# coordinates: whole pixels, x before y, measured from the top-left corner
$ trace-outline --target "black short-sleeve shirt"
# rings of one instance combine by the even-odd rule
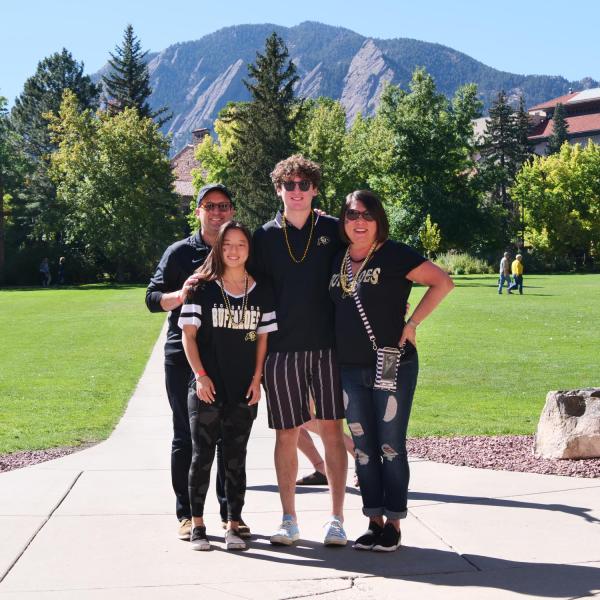
[[[305,259],[299,264],[292,261],[285,241],[281,214],[255,231],[253,243],[254,270],[269,278],[273,288],[279,329],[269,336],[269,351],[286,352],[315,350],[331,348],[334,344],[334,323],[333,306],[328,291],[331,262],[342,246],[338,229],[338,220],[329,216],[315,216],[314,230]],[[287,222],[287,235],[294,256],[298,259],[302,257],[308,242],[311,228],[311,217],[300,230]]]
[[[359,276],[357,290],[365,312],[374,334],[378,347],[397,346],[401,336],[405,321],[406,306],[412,287],[412,282],[405,276],[412,270],[427,260],[406,244],[387,240],[374,254]],[[376,355],[365,329],[353,297],[343,295],[339,282],[341,265],[345,249],[335,256],[329,287],[329,291],[335,306],[335,328],[338,362],[343,365],[356,366],[373,366],[376,361]],[[407,354],[414,352],[414,348],[408,346]]]
[[[242,316],[243,296],[227,295],[231,310],[232,320],[225,304],[221,287],[218,282],[212,281],[199,285],[195,292],[189,296],[182,308],[177,326],[192,325],[198,329],[196,339],[200,357],[205,370],[215,385],[218,394],[224,392],[227,400],[242,400],[253,376],[256,362],[256,346],[257,334],[274,332],[278,329],[272,293],[269,284],[254,282],[249,290],[243,320]]]

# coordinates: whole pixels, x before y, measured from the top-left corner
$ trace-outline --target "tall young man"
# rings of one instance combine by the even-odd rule
[[[295,501],[295,488],[298,468],[297,445],[300,426],[310,420],[309,397],[313,396],[322,440],[325,448],[325,459],[331,497],[331,516],[325,526],[324,544],[329,545],[345,545],[347,540],[343,527],[343,511],[347,466],[347,458],[343,438],[342,420],[344,413],[338,369],[333,347],[334,337],[333,305],[327,292],[332,259],[341,246],[336,218],[315,214],[311,203],[319,191],[320,167],[298,154],[277,164],[271,176],[277,194],[283,202],[283,210],[273,219],[254,233],[254,251],[257,270],[270,277],[274,290],[279,330],[269,335],[269,350],[265,365],[263,378],[267,399],[269,426],[276,430],[275,465],[283,514],[282,524],[270,540],[273,544],[292,545],[299,537]]]
[[[167,393],[173,416],[173,434],[171,454],[171,469],[172,483],[176,498],[176,514],[179,521],[178,537],[183,540],[190,540],[191,512],[188,485],[188,477],[192,455],[192,444],[187,405],[188,387],[191,371],[182,346],[182,332],[177,324],[182,306],[193,281],[189,279],[192,274],[205,260],[215,240],[222,224],[232,219],[235,213],[231,194],[227,188],[220,184],[208,184],[198,192],[196,215],[200,222],[200,230],[189,237],[174,243],[166,249],[151,280],[146,293],[146,305],[151,312],[169,311],[167,339],[165,346],[165,378]],[[225,476],[219,449],[218,460],[217,494],[221,508],[222,521],[227,521],[227,507],[224,488]],[[249,529],[243,524],[239,531],[246,537],[250,535]]]

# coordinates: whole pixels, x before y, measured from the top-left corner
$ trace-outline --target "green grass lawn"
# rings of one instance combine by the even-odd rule
[[[164,315],[150,314],[144,304],[145,287],[91,285],[74,288],[0,290],[0,453],[78,444],[104,439],[109,435],[121,415],[148,358],[164,320]]]
[[[598,339],[600,331],[600,275],[526,275],[524,295],[498,295],[496,289],[497,276],[455,276],[456,288],[419,329],[420,376],[414,403],[409,432],[412,436],[433,435],[523,434],[534,433],[547,391],[600,385],[600,355]],[[417,287],[410,298],[414,306],[425,290]]]
[[[598,338],[600,318],[600,275],[554,275],[550,276],[525,276],[525,295],[497,295],[495,276],[456,276],[456,289],[419,329],[418,338],[421,369],[410,426],[410,435],[455,435],[533,433],[548,390],[600,385]],[[11,290],[0,290],[0,453],[83,443],[105,438],[116,424],[137,381],[163,322],[163,315],[150,314],[143,305],[144,287],[83,286],[79,288]],[[410,300],[414,308],[424,290],[417,287]]]

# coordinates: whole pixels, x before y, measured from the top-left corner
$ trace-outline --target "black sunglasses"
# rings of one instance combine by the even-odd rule
[[[352,209],[348,209],[346,212],[345,217],[348,221],[355,221],[362,217],[365,221],[370,222],[374,221],[375,217],[367,210],[363,211],[360,211]]]
[[[286,181],[282,182],[282,185],[286,191],[294,191],[297,185],[301,192],[305,192],[309,190],[312,184],[309,180],[302,180],[298,182],[294,181]]]
[[[208,212],[210,212],[214,210],[218,210],[220,212],[227,212],[233,209],[232,203],[208,203],[206,204],[201,204],[201,208]]]

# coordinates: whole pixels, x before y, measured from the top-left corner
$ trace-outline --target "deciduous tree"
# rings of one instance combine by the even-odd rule
[[[90,110],[80,111],[75,96],[67,91],[58,115],[51,117],[51,129],[58,148],[51,158],[51,176],[57,186],[58,200],[64,208],[66,243],[81,248],[88,262],[94,264],[98,275],[106,273],[116,280],[137,280],[146,278],[164,247],[173,240],[181,225],[178,220],[177,199],[172,190],[173,178],[168,157],[168,142],[151,119],[140,116],[136,109],[128,108],[112,117],[105,113],[95,116]]]

